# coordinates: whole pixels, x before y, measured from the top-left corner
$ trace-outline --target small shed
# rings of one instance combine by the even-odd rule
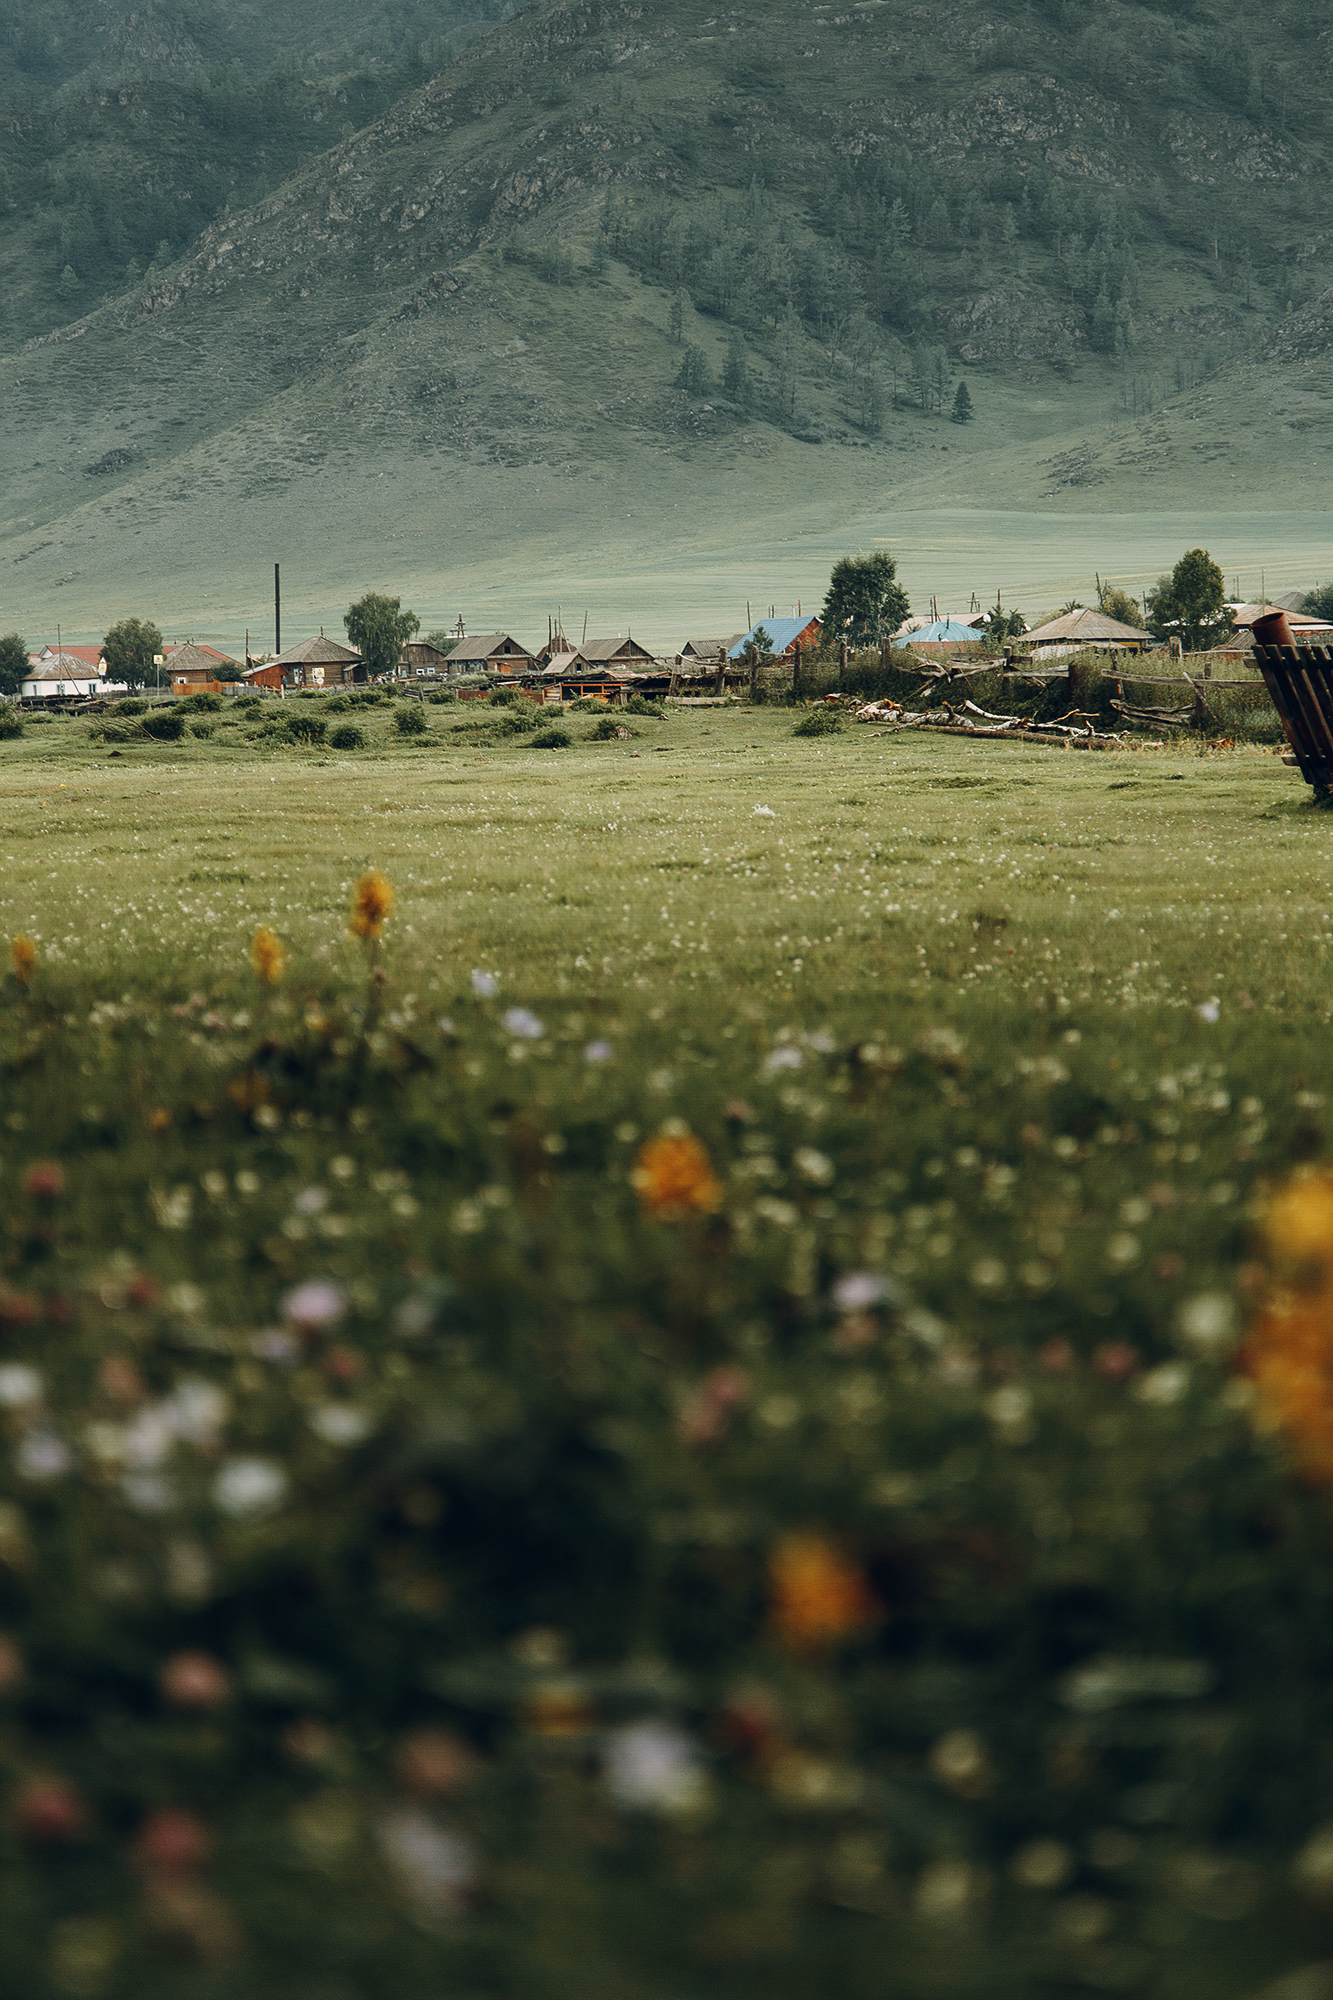
[[[743,658],[746,647],[763,632],[771,643],[773,660],[792,660],[798,647],[805,650],[818,646],[822,635],[822,629],[817,619],[798,616],[781,618],[771,616],[760,621],[727,648],[726,658],[731,662],[738,662]]]
[[[321,633],[318,637],[301,642],[276,656],[270,664],[281,669],[283,687],[318,689],[365,683],[367,674],[360,654]]]
[[[242,675],[243,683],[253,689],[261,689],[272,692],[279,692],[284,684],[284,670],[275,660],[247,666]]]
[[[452,674],[524,674],[532,671],[536,663],[535,656],[510,635],[503,632],[494,632],[460,639],[447,655],[447,671]]]

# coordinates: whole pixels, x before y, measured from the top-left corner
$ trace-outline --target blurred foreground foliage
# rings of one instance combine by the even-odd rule
[[[1327,1954],[1333,1875],[1330,1509],[1256,1417],[1242,1324],[1262,1298],[1269,1327],[1305,1297],[1306,1359],[1330,1319],[1313,1096],[1266,1114],[1260,1041],[1187,1030],[1168,1076],[1027,1020],[988,1035],[931,1027],[905,1045],[733,1019],[608,1018],[561,1001],[532,1012],[476,972],[444,1017],[423,1018],[380,972],[389,885],[366,876],[353,920],[369,957],[366,990],[285,986],[282,941],[262,930],[248,989],[103,995],[20,948],[0,1023],[0,1785],[0,1987],[29,2000],[418,2000],[418,1996],[788,1996],[1126,1994],[1241,1997]],[[1297,1212],[1284,1294],[1253,1255],[1269,1188]]]

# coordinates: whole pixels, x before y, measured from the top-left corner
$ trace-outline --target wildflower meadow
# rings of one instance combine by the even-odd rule
[[[442,728],[337,754],[295,740],[142,742],[113,755],[80,724],[52,721],[0,749],[0,1989],[28,2000],[790,2000],[1002,2000],[1117,1992],[1157,2000],[1326,2000],[1333,1982],[1333,1180],[1327,1172],[1331,822],[1262,747],[1071,753],[896,738],[861,726],[812,740],[771,707],[637,718],[623,740],[571,716],[566,747]]]

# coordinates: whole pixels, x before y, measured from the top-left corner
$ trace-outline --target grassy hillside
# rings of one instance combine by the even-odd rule
[[[265,565],[286,554],[308,615],[328,619],[367,581],[409,590],[431,618],[516,593],[535,620],[564,592],[607,605],[661,553],[666,569],[727,566],[731,599],[807,596],[823,564],[760,559],[761,589],[737,574],[747,546],[878,535],[967,506],[1105,518],[1106,532],[1074,526],[1064,567],[1125,573],[1112,517],[1160,514],[1165,531],[1148,576],[1178,553],[1171,519],[1188,508],[1211,540],[1241,508],[1325,512],[1320,454],[1331,417],[1318,188],[1330,144],[1322,42],[1294,5],[1270,10],[1260,65],[1240,13],[1167,17],[1136,7],[1031,11],[767,8],[721,20],[690,0],[587,11],[542,0],[257,205],[208,226],[195,251],[3,368],[0,588],[6,622],[98,627],[119,591],[147,593],[160,616],[234,631],[262,616]],[[1222,553],[1229,572],[1292,562],[1286,522]],[[959,376],[972,389],[974,423],[947,421]],[[702,582],[681,614],[712,611],[718,593]],[[1295,558],[1317,569],[1321,527]]]

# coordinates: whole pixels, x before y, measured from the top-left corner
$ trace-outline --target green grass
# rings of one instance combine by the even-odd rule
[[[537,757],[522,736],[487,744],[437,708],[420,747],[367,708],[368,748],[349,754],[213,738],[109,748],[58,722],[0,746],[0,934],[33,936],[42,956],[26,999],[10,981],[0,1015],[1,1626],[27,1665],[6,1664],[4,1984],[25,2000],[416,2000],[416,1995],[801,1996],[817,1981],[855,2000],[1125,1991],[1165,2000],[1240,2000],[1327,1951],[1318,1868],[1299,1859],[1326,1816],[1329,1512],[1250,1419],[1231,1350],[1256,1288],[1255,1230],[1265,1191],[1321,1151],[1328,1021],[1327,819],[1271,753],[1070,753],[876,735],[796,739],[791,710],[675,712],[636,735]],[[874,1606],[838,1645],[794,1652],[770,1620],[768,1562],[797,1533],[825,1536],[865,1578]],[[654,1219],[629,1178],[645,1137],[687,1126],[721,1183],[710,1214]],[[354,882],[372,866],[398,891],[377,964],[346,931]],[[291,1287],[318,1278],[338,1288],[336,1323],[283,1320]],[[266,989],[246,962],[261,923],[287,943],[286,980]],[[186,1650],[220,1667],[190,1707],[166,1665]]]

